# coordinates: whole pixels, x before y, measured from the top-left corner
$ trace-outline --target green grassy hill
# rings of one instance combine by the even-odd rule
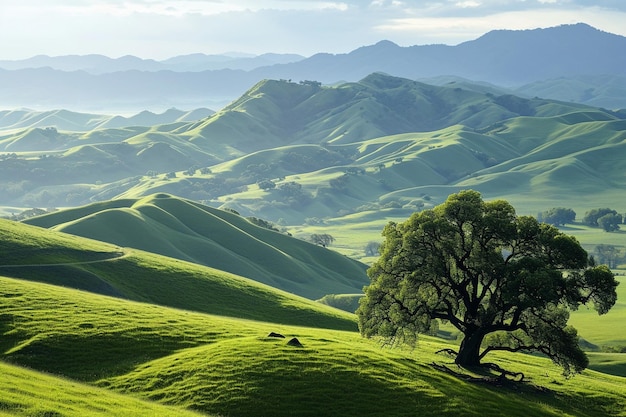
[[[79,380],[117,393],[117,399],[129,404],[141,398],[175,407],[181,407],[215,415],[247,416],[252,415],[286,416],[291,415],[397,416],[408,415],[441,416],[624,416],[626,408],[626,386],[623,379],[588,370],[570,380],[563,379],[558,369],[545,359],[520,354],[494,355],[491,359],[507,369],[524,372],[527,382],[498,387],[457,377],[433,367],[433,363],[450,366],[448,358],[432,352],[447,346],[440,340],[424,337],[415,350],[382,347],[375,341],[362,339],[357,333],[226,318],[123,300],[50,285],[0,277],[0,357],[2,361]],[[46,404],[47,410],[61,414],[71,399],[72,392],[65,391],[56,404]],[[11,391],[28,392],[23,386],[31,383],[11,375],[16,384]],[[0,363],[3,369],[20,374],[26,371]],[[297,337],[302,347],[290,346],[287,341]],[[284,334],[284,339],[267,337],[270,332]],[[79,387],[85,396],[90,388]]]
[[[206,415],[186,410],[181,407],[170,407],[120,394],[92,386],[38,372],[21,367],[8,364],[0,361],[0,392],[2,396],[0,403],[0,417],[21,416],[25,417],[40,416],[88,417],[97,416],[107,417],[112,416],[126,417],[131,415],[151,417],[155,416],[188,417]]]
[[[315,302],[252,280],[211,268],[146,252],[124,248],[80,237],[0,219],[1,238],[0,243],[0,275],[36,281],[134,300],[213,314],[274,322],[344,329],[356,329],[355,318],[351,315]]]
[[[179,132],[190,137],[195,142],[221,150],[229,148],[245,153],[297,143],[321,143],[344,144],[399,133],[437,130],[460,123],[473,128],[483,128],[499,121],[518,116],[523,116],[570,113],[587,107],[576,104],[537,99],[529,100],[509,95],[495,96],[491,93],[479,92],[452,85],[443,87],[424,84],[411,80],[375,73],[356,83],[346,83],[329,89],[309,83],[298,84],[285,81],[263,80],[253,87],[237,100],[203,122],[180,128]]]
[[[164,194],[157,194],[140,199],[113,200],[109,203],[100,203],[75,209],[57,212],[28,220],[27,223],[123,246],[135,248],[192,262],[243,276],[295,294],[314,299],[330,293],[344,293],[359,292],[368,281],[365,272],[366,266],[335,252],[253,224],[241,216]]]
[[[136,199],[156,193],[167,193],[215,207],[233,208],[245,216],[253,216],[284,224],[302,237],[309,232],[348,236],[335,244],[349,246],[351,255],[377,234],[387,221],[407,217],[413,211],[443,202],[449,194],[470,188],[480,191],[487,199],[505,198],[523,214],[532,214],[564,204],[580,212],[599,206],[625,206],[623,173],[626,134],[625,113],[551,100],[521,98],[464,82],[434,86],[382,74],[373,74],[360,81],[325,88],[312,82],[261,81],[229,106],[203,120],[137,128],[101,129],[85,133],[47,131],[41,128],[0,136],[0,163],[0,206],[11,206],[2,211],[14,213],[13,207],[72,207],[105,200],[124,198]],[[364,239],[355,239],[352,235],[357,225],[362,225]],[[270,181],[271,186],[263,191],[258,185]]]

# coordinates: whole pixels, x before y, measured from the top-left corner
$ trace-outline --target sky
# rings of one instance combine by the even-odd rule
[[[249,54],[276,53],[292,53],[309,56],[319,52],[347,53],[361,46],[373,44],[381,40],[390,40],[402,46],[437,44],[455,45],[478,37],[494,29],[534,29],[583,22],[604,31],[626,36],[626,1],[622,0],[378,0],[352,1],[276,0],[107,0],[0,0],[0,60],[18,60],[42,54],[50,56],[100,54],[115,58],[126,55],[159,60],[192,53],[219,54],[236,52]]]

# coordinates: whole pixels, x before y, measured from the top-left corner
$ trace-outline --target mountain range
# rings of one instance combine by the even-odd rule
[[[127,108],[211,107],[219,108],[236,98],[261,79],[312,80],[328,85],[349,81],[357,81],[374,72],[384,72],[391,75],[415,80],[443,76],[461,77],[476,82],[485,82],[515,90],[515,94],[528,97],[536,96],[578,102],[615,109],[626,107],[626,103],[619,91],[626,89],[626,38],[598,30],[583,23],[543,29],[517,31],[501,30],[489,32],[477,39],[454,46],[432,45],[401,47],[387,40],[343,54],[319,53],[307,58],[289,55],[266,55],[245,59],[248,64],[242,65],[236,60],[200,55],[173,58],[159,63],[134,57],[125,57],[114,60],[99,56],[71,57],[37,57],[21,62],[0,62],[0,107],[25,107],[68,108],[87,111]],[[207,69],[208,62],[215,66]]]
[[[144,59],[130,55],[114,58],[96,54],[57,56],[38,55],[27,59],[17,60],[0,60],[0,68],[11,70],[48,67],[59,71],[83,71],[93,74],[99,74],[132,70],[145,71],[166,71],[182,72],[227,69],[250,70],[255,68],[277,64],[285,64],[305,59],[304,56],[293,54],[278,54],[268,53],[260,55],[236,54],[212,55],[197,53],[195,54],[182,55],[159,61],[151,59]]]
[[[171,108],[162,113],[155,113],[145,110],[139,113],[129,116],[81,113],[64,110],[57,110],[37,111],[25,109],[0,111],[0,130],[5,131],[17,130],[27,128],[51,128],[68,131],[87,131],[106,128],[117,128],[135,126],[150,126],[177,122],[194,121],[209,116],[215,112],[206,108],[199,108],[189,111]]]

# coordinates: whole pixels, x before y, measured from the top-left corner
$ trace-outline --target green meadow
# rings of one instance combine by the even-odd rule
[[[468,379],[477,375],[457,376],[437,369],[432,363],[453,368],[448,357],[434,354],[436,350],[450,346],[440,339],[423,337],[415,349],[383,347],[378,341],[362,339],[356,331],[344,331],[229,318],[123,300],[61,287],[7,278],[1,278],[2,361],[11,364],[11,380],[19,385],[27,383],[19,377],[26,371],[22,367],[58,375],[54,377],[38,374],[37,380],[55,386],[63,383],[57,377],[70,378],[83,397],[91,390],[104,389],[127,407],[137,406],[139,400],[197,411],[211,415],[429,415],[454,416],[492,415],[513,416],[623,416],[626,408],[625,379],[590,370],[569,380],[564,379],[557,368],[545,359],[521,354],[499,355],[492,358],[505,368],[525,373],[526,382],[497,387]],[[4,407],[7,412],[28,407],[33,401],[24,387]],[[59,404],[54,410],[61,415],[72,415]],[[289,346],[288,340],[297,337],[302,346]],[[283,334],[285,339],[268,337],[271,331]],[[74,391],[65,391],[61,399],[70,397]]]
[[[72,417],[95,416],[169,416],[173,417],[182,416],[197,416],[204,415],[177,407],[170,407],[120,394],[104,389],[21,367],[13,365],[0,361],[0,391],[2,395],[0,402],[0,416],[65,416]]]

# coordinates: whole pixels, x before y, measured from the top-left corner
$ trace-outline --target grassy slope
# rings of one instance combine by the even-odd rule
[[[364,265],[331,251],[252,224],[240,216],[163,194],[159,194],[136,200],[126,199],[122,205],[115,201],[59,212],[28,220],[27,223],[48,227],[61,231],[112,243],[122,246],[136,248],[209,266],[253,279],[293,293],[314,299],[329,293],[347,293],[358,292],[367,282]]]
[[[436,339],[424,338],[415,350],[381,348],[376,342],[362,339],[354,332],[343,332],[231,319],[131,302],[43,284],[0,278],[1,322],[1,350],[3,360],[92,382],[120,393],[211,413],[235,416],[262,415],[348,415],[528,416],[626,416],[626,393],[624,379],[588,371],[566,382],[547,360],[523,355],[504,355],[491,358],[508,369],[524,372],[530,383],[516,388],[495,388],[488,385],[461,380],[431,368],[431,362],[446,363],[450,360],[432,352],[446,346]],[[304,346],[300,348],[288,346],[286,340],[265,337],[271,331],[298,337]]]
[[[124,417],[131,416],[169,416],[173,417],[184,416],[196,416],[201,415],[179,407],[169,407],[119,394],[103,389],[48,375],[5,363],[0,362],[0,391],[1,395],[0,404],[0,416],[40,416],[71,417],[114,416]]]
[[[65,286],[120,297],[214,314],[285,323],[345,329],[356,329],[354,317],[346,313],[242,277],[199,265],[136,250],[123,250],[113,245],[0,219],[2,235],[0,242],[0,252],[3,256],[0,269],[2,275]]]

